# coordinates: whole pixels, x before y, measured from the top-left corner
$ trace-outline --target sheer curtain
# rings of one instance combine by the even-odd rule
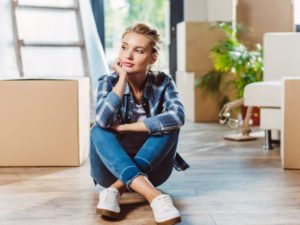
[[[10,0],[2,0],[0,3],[0,56],[0,76],[1,78],[12,77],[18,77],[19,72],[17,68],[16,59],[13,42],[13,34],[12,25],[11,12],[10,10],[11,4]]]

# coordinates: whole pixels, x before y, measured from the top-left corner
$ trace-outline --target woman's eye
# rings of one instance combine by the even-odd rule
[[[126,49],[126,46],[124,46],[120,47],[124,50]]]
[[[136,52],[142,54],[143,52],[143,50],[137,49]]]

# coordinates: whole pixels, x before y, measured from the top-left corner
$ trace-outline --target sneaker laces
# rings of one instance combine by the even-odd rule
[[[166,195],[165,195],[161,197],[161,201],[160,201],[162,208],[166,210],[170,210],[174,207],[173,204],[173,203],[170,197]]]
[[[118,193],[120,193],[116,190],[110,189],[107,189],[107,194],[105,196],[105,200],[109,200],[107,201],[112,202],[119,203],[119,197]]]

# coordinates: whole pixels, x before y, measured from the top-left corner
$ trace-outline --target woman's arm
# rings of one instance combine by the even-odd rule
[[[180,100],[179,96],[175,83],[172,78],[173,77],[169,77],[164,94],[163,104],[163,108],[162,113],[159,114],[155,116],[147,118],[143,121],[148,130],[150,134],[159,134],[172,130],[177,129],[182,126],[185,122],[185,114],[183,105]]]
[[[118,58],[113,65],[113,70],[119,75],[119,79],[115,87],[112,86],[110,76],[104,76],[99,79],[96,108],[96,121],[99,126],[103,128],[106,128],[110,126],[115,115],[117,111],[121,105],[121,100],[123,96],[126,83],[127,79],[127,72],[120,66]]]
[[[134,122],[134,123],[118,125],[114,126],[111,126],[110,128],[118,132],[128,132],[132,131],[139,132],[148,132],[148,128],[145,126],[144,122]]]
[[[128,75],[126,71],[122,67],[120,63],[120,60],[117,58],[114,63],[112,67],[115,72],[119,75],[119,79],[117,83],[113,89],[114,92],[122,99],[124,92],[126,84],[128,77]]]

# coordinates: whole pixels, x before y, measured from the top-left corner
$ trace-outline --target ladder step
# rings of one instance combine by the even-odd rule
[[[49,10],[60,10],[71,11],[69,10],[74,11],[76,11],[80,8],[76,5],[64,7],[62,6],[48,6],[44,5],[46,6],[38,5],[31,5],[23,4],[25,5],[20,4],[16,1],[14,1],[15,7],[28,9],[32,9]]]
[[[85,45],[84,46],[84,42],[80,41],[82,42],[65,43],[61,42],[62,43],[40,42],[26,42],[23,40],[19,40],[20,45],[24,47],[79,47],[83,48]]]

